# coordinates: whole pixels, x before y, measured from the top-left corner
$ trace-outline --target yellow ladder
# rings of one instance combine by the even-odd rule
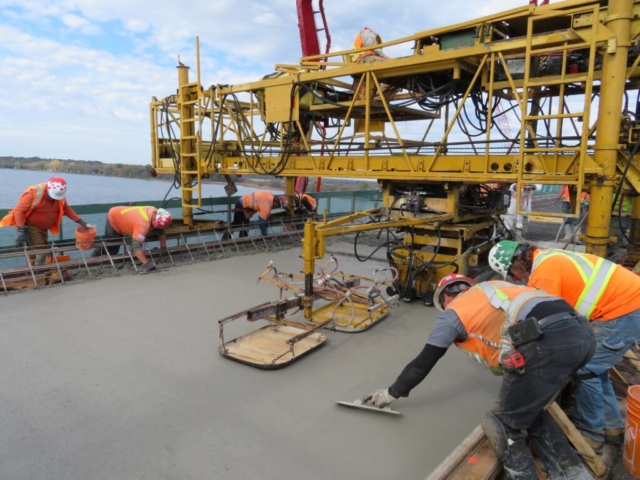
[[[179,90],[181,131],[180,142],[180,171],[183,195],[182,196],[182,207],[189,209],[202,208],[202,180],[204,172],[204,167],[202,155],[202,125],[206,108],[203,104],[203,97],[199,82],[193,82],[181,86]],[[185,196],[187,192],[191,193]]]
[[[553,17],[569,17],[572,25],[576,25],[575,18],[590,13],[594,19],[598,18],[599,4],[563,11],[534,16],[528,18],[528,25],[522,98],[522,122],[521,126],[518,177],[518,186],[524,183],[538,183],[574,186],[579,196],[583,186],[585,164],[587,159],[588,139],[592,132],[589,125],[589,120],[596,53],[597,21],[592,24],[590,34],[583,29],[581,34],[554,47],[533,48],[536,22],[547,21]],[[530,98],[534,99],[541,98],[542,88],[557,90],[558,103],[555,110],[542,115],[540,111],[528,112],[528,102]],[[562,61],[559,75],[536,77],[532,69],[541,56],[561,53]],[[588,49],[589,54],[588,64],[585,72],[567,73],[568,54],[572,51]],[[577,146],[566,146],[562,144],[563,130],[566,121],[571,121],[575,129],[576,122],[582,124],[582,132]],[[566,100],[570,84],[584,92],[583,110],[579,112],[570,112]],[[546,122],[550,127],[555,121],[555,131],[552,138],[552,143],[541,145],[536,136],[537,122]],[[520,206],[521,188],[517,188],[517,198],[516,213],[521,214]],[[579,216],[580,203],[578,200],[573,216]],[[560,213],[544,212],[550,216],[567,216]]]

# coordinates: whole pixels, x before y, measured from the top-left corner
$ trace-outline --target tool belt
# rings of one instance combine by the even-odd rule
[[[582,323],[587,320],[573,312],[563,312],[557,314],[551,315],[540,320],[534,317],[529,317],[522,321],[508,327],[508,332],[512,342],[516,348],[541,338],[544,334],[543,329],[563,320],[574,319]]]

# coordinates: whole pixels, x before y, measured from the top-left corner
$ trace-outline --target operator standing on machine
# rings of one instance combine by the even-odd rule
[[[453,343],[495,373],[504,375],[496,404],[484,417],[482,426],[504,468],[507,478],[515,480],[538,480],[533,456],[525,444],[525,429],[534,444],[550,478],[586,479],[592,477],[545,408],[548,403],[572,374],[587,363],[595,350],[594,334],[584,317],[578,315],[565,300],[535,289],[502,281],[491,281],[478,284],[473,279],[460,275],[448,275],[442,279],[435,293],[434,302],[437,308],[443,311],[438,317],[422,352],[406,366],[395,382],[388,389],[381,389],[364,398],[363,403],[384,408],[400,397],[406,397],[428,374]]]

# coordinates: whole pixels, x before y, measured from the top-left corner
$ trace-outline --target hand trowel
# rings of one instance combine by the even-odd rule
[[[402,413],[394,410],[389,407],[379,408],[372,405],[363,403],[362,399],[358,399],[353,402],[340,401],[336,401],[337,404],[342,406],[380,413],[383,413],[393,415],[402,415]]]

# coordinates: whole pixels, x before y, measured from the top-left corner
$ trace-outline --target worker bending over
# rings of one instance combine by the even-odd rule
[[[587,479],[592,478],[558,426],[544,408],[572,374],[587,363],[595,349],[594,335],[585,318],[579,315],[565,300],[535,289],[502,281],[477,282],[469,277],[452,274],[443,278],[435,292],[434,303],[442,312],[438,317],[421,353],[407,365],[394,383],[386,389],[378,390],[364,398],[364,402],[382,408],[400,397],[406,397],[428,374],[453,343],[495,373],[504,376],[494,408],[485,414],[481,425],[503,465],[507,479],[538,480],[533,456],[525,444],[525,430],[544,464],[548,478]]]
[[[305,193],[300,195],[300,206],[305,210],[310,213],[317,213],[317,203],[315,199],[309,195]]]
[[[21,196],[17,205],[0,222],[0,228],[14,225],[17,229],[16,247],[47,245],[48,241],[48,231],[55,235],[59,233],[62,217],[65,216],[84,227],[88,226],[74,211],[67,203],[65,197],[67,189],[67,182],[62,178],[54,177],[43,183],[28,187]],[[38,255],[37,259],[33,256],[29,257],[30,263],[43,264],[47,255]]]
[[[574,422],[594,449],[600,450],[604,441],[618,445],[624,438],[624,425],[608,372],[640,337],[640,278],[625,268],[595,255],[557,250],[544,250],[533,245],[505,240],[494,245],[489,255],[489,261],[492,268],[503,275],[510,275],[515,281],[527,281],[528,286],[537,288],[564,299],[580,313],[589,319],[596,336],[596,351],[590,362],[577,373],[579,381],[576,392]]]
[[[243,226],[249,224],[251,218],[255,213],[259,213],[258,225],[263,236],[268,235],[267,222],[273,208],[281,208],[282,205],[286,205],[286,197],[280,197],[268,191],[259,191],[242,196],[236,203],[234,210],[234,215],[231,227]],[[248,236],[248,230],[241,230],[239,236],[244,237]]]
[[[121,239],[126,235],[132,235],[132,250],[147,271],[155,269],[154,263],[147,258],[142,249],[142,245],[151,229],[157,229],[161,230],[159,237],[161,255],[165,255],[167,251],[166,246],[166,234],[164,230],[172,224],[172,218],[170,212],[162,208],[158,209],[150,206],[136,206],[132,207],[118,206],[109,210],[105,226],[104,239]],[[116,255],[119,251],[121,245],[106,246],[106,251],[111,255]],[[104,248],[97,248],[91,256],[100,256],[105,254]]]

